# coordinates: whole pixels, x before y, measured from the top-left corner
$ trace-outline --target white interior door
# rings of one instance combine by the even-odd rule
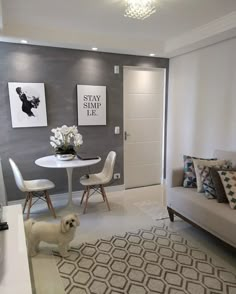
[[[165,85],[165,69],[158,68],[156,69],[145,69],[133,67],[124,67],[124,128],[125,132],[124,151],[124,174],[125,188],[129,188],[145,186],[161,183],[163,171],[163,132],[164,109]]]

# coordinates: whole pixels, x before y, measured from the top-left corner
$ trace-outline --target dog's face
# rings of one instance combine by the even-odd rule
[[[76,228],[80,224],[78,215],[76,214],[70,214],[62,218],[61,223],[61,231],[64,233],[69,232],[72,228]]]

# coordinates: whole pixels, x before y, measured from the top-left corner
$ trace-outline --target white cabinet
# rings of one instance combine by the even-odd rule
[[[15,205],[11,206],[7,206],[3,207],[3,217],[2,221],[7,221],[9,226],[9,230],[0,231],[0,294],[11,294],[15,293],[20,294],[32,294],[30,275],[27,251],[24,228],[24,225],[21,205]]]
[[[2,169],[1,158],[0,159],[0,203],[4,204],[2,205],[7,205],[7,201],[6,196],[5,186],[4,182]]]

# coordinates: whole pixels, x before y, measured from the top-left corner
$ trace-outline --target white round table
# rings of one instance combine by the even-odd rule
[[[101,161],[101,159],[99,156],[97,159],[81,160],[77,158],[72,159],[74,160],[62,161],[58,159],[57,159],[55,155],[50,155],[52,156],[48,156],[37,159],[35,162],[36,165],[47,168],[65,168],[67,172],[68,180],[68,202],[67,206],[71,206],[73,205],[72,196],[72,179],[73,169],[75,168],[89,166],[94,165]]]

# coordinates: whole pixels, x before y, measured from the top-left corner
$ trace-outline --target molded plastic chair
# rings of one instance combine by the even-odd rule
[[[27,192],[26,198],[23,209],[23,213],[24,213],[27,203],[28,203],[27,219],[29,218],[30,210],[33,205],[40,199],[44,200],[47,204],[49,209],[56,219],[56,215],[49,195],[47,191],[49,189],[51,189],[55,187],[54,183],[49,180],[45,179],[29,180],[24,180],[21,173],[19,169],[15,163],[10,157],[9,160],[13,173],[17,187],[23,192]],[[32,205],[32,200],[33,196],[39,197],[38,198]]]
[[[82,204],[85,196],[85,205],[83,213],[85,214],[86,213],[88,201],[89,197],[93,195],[96,191],[100,193],[102,195],[103,199],[106,203],[109,211],[111,209],[110,208],[105,191],[104,186],[106,184],[110,182],[112,178],[115,162],[116,156],[116,152],[112,151],[110,151],[105,161],[105,163],[103,169],[100,173],[86,175],[80,178],[80,182],[84,187],[85,185],[85,189],[82,196],[80,204]],[[90,190],[92,189],[94,190],[92,194],[90,196]]]

